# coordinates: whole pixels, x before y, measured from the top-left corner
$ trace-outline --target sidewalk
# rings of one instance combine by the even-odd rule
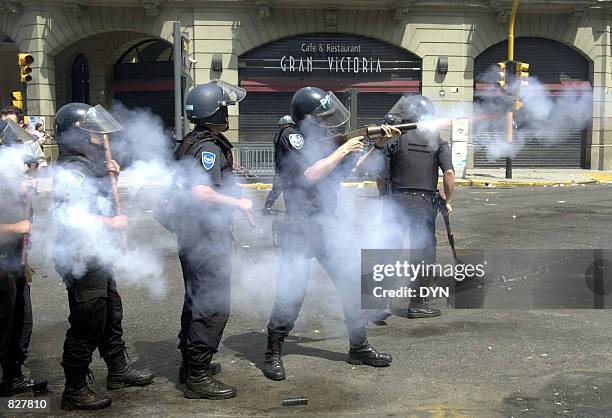
[[[550,187],[560,187],[583,184],[589,184],[612,183],[612,171],[602,171],[582,169],[524,168],[513,169],[513,179],[505,179],[505,168],[483,169],[476,168],[468,170],[466,178],[456,178],[456,184],[462,186],[489,187],[527,187],[531,186]],[[343,182],[343,187],[376,187],[376,183],[372,181],[358,181],[354,182]],[[271,183],[252,183],[241,185],[246,188],[261,189],[271,188]]]
[[[505,168],[484,169],[480,168],[468,170],[468,173],[465,179],[458,179],[457,184],[463,185],[484,187],[511,186],[517,187],[524,186],[557,186],[577,184],[585,184],[612,183],[612,171],[604,171],[581,169],[528,168],[517,168],[513,169],[513,179],[505,179]]]

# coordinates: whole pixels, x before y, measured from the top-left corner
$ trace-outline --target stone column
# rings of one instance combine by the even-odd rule
[[[601,30],[594,33],[596,40],[596,53],[593,62],[593,119],[591,141],[587,145],[586,153],[587,155],[587,162],[592,170],[612,170],[612,78],[609,69],[612,62],[610,37],[610,24],[611,20],[609,16],[607,21],[601,26]]]

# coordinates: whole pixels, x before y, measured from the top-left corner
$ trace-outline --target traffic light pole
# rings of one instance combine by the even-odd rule
[[[175,21],[173,24],[173,44],[174,84],[174,129],[176,141],[180,141],[183,137],[182,132],[183,125],[182,116],[183,112],[182,89],[182,42],[180,26],[180,21]]]
[[[514,29],[517,11],[521,0],[514,0],[511,13],[509,25],[508,46],[508,61],[513,63],[514,59]],[[506,129],[508,144],[512,144],[513,134],[513,115],[514,105],[513,108],[507,115],[507,124]],[[511,157],[506,157],[506,171],[505,175],[506,179],[512,179],[512,161]]]
[[[28,98],[27,91],[27,84],[28,83],[24,82],[22,84],[22,91],[23,107],[23,111],[26,116],[28,113],[28,101],[27,96]]]

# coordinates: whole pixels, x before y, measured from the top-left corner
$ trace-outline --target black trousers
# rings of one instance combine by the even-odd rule
[[[435,232],[435,223],[438,211],[433,193],[427,192],[409,191],[411,192],[394,192],[385,200],[384,207],[385,234],[383,247],[390,249],[402,249],[406,231],[409,235],[410,262],[414,264],[422,263],[431,264],[436,262],[436,248],[437,242]],[[427,286],[429,281],[424,277],[419,277],[409,286],[415,288]],[[417,298],[412,302],[420,302]]]
[[[230,228],[220,229],[208,228],[196,234],[191,233],[187,237],[179,235],[179,258],[181,263],[185,288],[184,302],[181,317],[181,328],[179,334],[179,349],[188,355],[189,361],[199,364],[203,364],[209,361],[217,350],[230,314],[230,301],[231,257],[233,240]]]
[[[23,270],[6,269],[0,268],[0,362],[3,372],[3,379],[7,380],[11,378],[18,377],[21,373],[21,366],[26,360],[33,326],[30,292],[30,287],[25,277]]]
[[[112,273],[103,268],[95,268],[87,271],[84,275],[77,277],[67,273],[63,278],[67,286],[70,314],[68,319],[70,326],[66,334],[63,357],[63,365],[66,370],[87,368],[92,360],[93,353],[97,348],[101,357],[108,362],[123,354],[125,343],[122,338],[123,333],[122,326],[123,311],[121,298],[118,292]]]
[[[351,243],[343,240],[342,232],[335,217],[330,215],[323,215],[295,221],[289,220],[280,222],[277,228],[280,243],[281,255],[276,287],[277,294],[268,326],[269,339],[273,342],[282,341],[294,327],[305,297],[310,273],[310,263],[312,256],[317,259],[331,279],[342,298],[344,315],[351,346],[358,346],[365,342],[367,321],[361,309],[359,248],[351,248]]]
[[[282,193],[282,183],[279,175],[275,174],[273,181],[272,189],[270,191],[267,196],[264,207],[267,208],[271,208]]]

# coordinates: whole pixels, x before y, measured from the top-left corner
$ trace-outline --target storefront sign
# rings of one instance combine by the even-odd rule
[[[282,39],[262,46],[241,56],[239,60],[241,78],[276,76],[294,77],[300,75],[318,78],[393,79],[420,79],[420,58],[401,48],[381,41],[356,35],[320,33]]]
[[[313,70],[320,70],[339,73],[337,72],[370,73],[379,73],[383,71],[380,58],[370,58],[354,56],[328,57],[327,60],[314,60],[312,56],[303,57],[283,56],[280,60],[280,69],[284,72],[313,72]],[[319,66],[327,63],[326,67]],[[313,66],[316,62],[317,67]]]

